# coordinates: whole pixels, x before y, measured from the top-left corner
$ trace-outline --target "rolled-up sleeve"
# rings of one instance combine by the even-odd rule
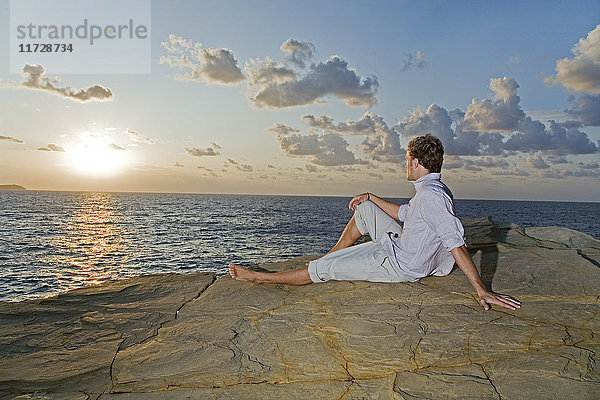
[[[443,193],[433,190],[426,190],[422,195],[422,200],[420,210],[421,215],[426,224],[436,233],[446,250],[450,251],[465,244],[464,237],[464,229],[460,220],[455,214],[452,199]]]
[[[402,204],[404,205],[400,205],[398,212],[398,220],[402,222],[404,222],[406,218],[407,212],[409,205],[407,204]]]

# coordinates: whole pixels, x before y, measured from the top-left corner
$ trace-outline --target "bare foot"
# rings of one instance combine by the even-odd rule
[[[259,272],[252,271],[235,264],[229,264],[229,273],[232,278],[236,280],[243,281],[252,282],[256,282],[260,274]]]

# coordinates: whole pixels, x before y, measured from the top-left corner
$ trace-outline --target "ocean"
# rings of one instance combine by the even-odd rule
[[[325,253],[333,246],[352,213],[348,208],[349,197],[171,194],[20,191],[0,191],[0,299],[13,301],[44,296],[105,281],[144,274],[174,272],[213,271],[223,275],[230,261],[246,266],[304,255]],[[476,200],[456,200],[456,211],[460,218],[488,215],[495,221],[512,221],[521,226],[563,226],[589,234],[600,239],[600,203],[549,202]],[[409,199],[389,199],[405,204]]]

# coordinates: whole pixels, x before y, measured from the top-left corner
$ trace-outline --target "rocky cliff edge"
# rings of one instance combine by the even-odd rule
[[[382,284],[363,282],[331,282],[300,287],[241,283],[224,276],[216,280],[214,274],[164,275],[144,276],[76,290],[48,299],[0,304],[0,397],[26,399],[371,399],[546,399],[600,399],[600,369],[597,362],[600,349],[600,241],[582,233],[559,227],[520,228],[512,224],[494,224],[488,217],[464,220],[469,248],[486,284],[496,291],[520,298],[524,307],[515,311],[496,308],[486,312],[478,305],[473,289],[458,268],[446,277],[428,277],[416,283]],[[303,265],[310,256],[255,267],[281,271]]]

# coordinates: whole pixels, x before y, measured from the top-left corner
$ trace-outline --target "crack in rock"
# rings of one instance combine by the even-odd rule
[[[494,390],[498,397],[498,400],[502,400],[502,396],[493,382],[489,374],[485,368],[483,364],[479,364],[475,363],[475,365],[478,365],[482,370],[488,381]]]
[[[211,282],[193,298],[185,302],[176,310],[174,319],[176,320],[178,317],[180,311],[184,306],[193,301],[197,299],[211,286],[215,283],[217,279],[216,275],[213,275],[213,278]]]
[[[278,352],[280,356],[284,371],[284,378],[286,382],[290,382],[289,375],[289,367],[287,361],[283,352],[277,343],[271,340],[265,333],[260,330],[258,320],[256,320],[251,323],[255,328],[259,334],[263,336],[267,342],[273,346]]]
[[[213,279],[208,285],[198,292],[196,296],[186,301],[177,308],[172,319],[169,319],[160,323],[158,327],[155,329],[153,334],[145,338],[139,343],[133,343],[126,347],[130,347],[143,344],[155,337],[158,336],[160,330],[165,324],[176,320],[180,311],[184,306],[200,297],[217,279],[215,275],[213,275]],[[116,360],[118,354],[121,349],[122,351],[122,346],[126,339],[122,339],[114,355],[109,368],[109,372],[110,388],[104,391],[101,395],[107,393],[111,393],[114,388],[115,384],[114,385],[113,367]]]
[[[121,349],[121,347],[125,341],[124,338],[119,344],[112,360],[110,365],[109,372],[110,385],[111,385],[109,390],[108,388],[108,393],[109,393],[113,390],[114,386],[113,375],[113,367],[118,354]],[[107,392],[106,389],[103,393],[103,394]]]
[[[337,342],[334,337],[334,336],[330,330],[325,328],[319,320],[316,325],[319,328],[314,331],[324,339],[325,343],[334,354],[339,354],[343,361],[342,366],[346,372],[349,378],[348,381],[354,382],[355,380],[354,376],[350,373],[348,368],[349,362],[341,347]],[[315,298],[313,300],[317,306],[319,308],[323,311],[323,315],[320,319],[327,315],[331,314],[330,309]]]
[[[588,261],[597,267],[599,267],[600,269],[600,263],[597,261],[589,257],[584,253],[583,253],[581,249],[576,249],[578,255],[580,256],[587,261]]]
[[[346,396],[350,394],[351,389],[354,384],[355,386],[355,381],[352,380],[346,388],[344,392],[339,398],[338,400],[341,400],[345,398]]]

